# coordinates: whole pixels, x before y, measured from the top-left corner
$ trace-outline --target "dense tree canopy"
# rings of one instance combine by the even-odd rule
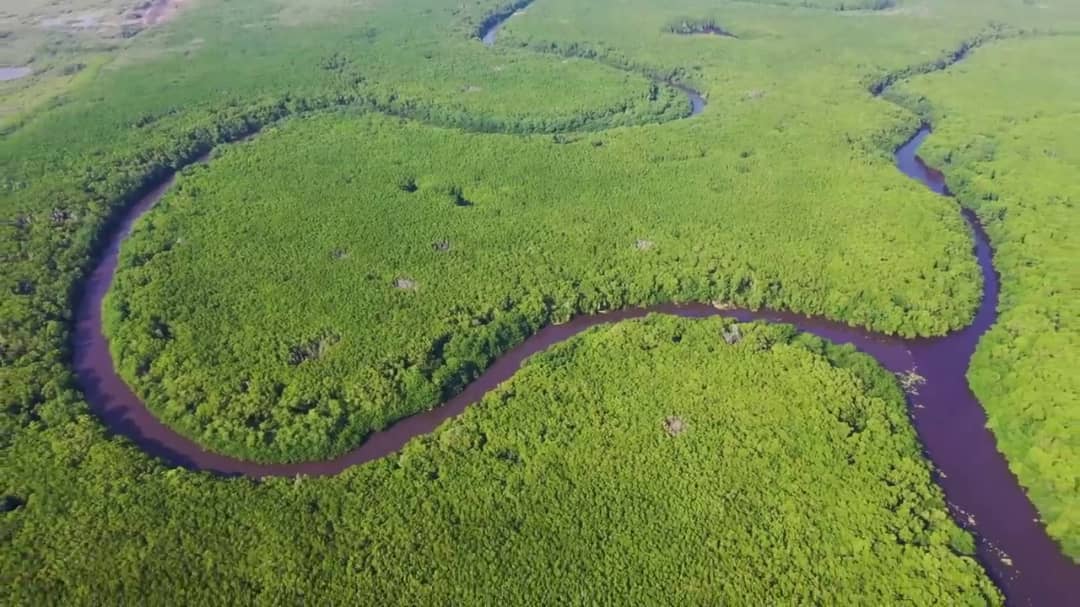
[[[916,604],[996,605],[1001,599],[972,557],[973,540],[951,522],[908,422],[900,389],[871,359],[774,325],[742,325],[740,342],[730,346],[722,336],[723,322],[655,317],[594,330],[533,359],[513,381],[431,435],[411,442],[401,454],[322,479],[222,480],[146,468],[117,444],[101,444],[83,459],[79,470],[100,480],[97,487],[53,477],[66,512],[52,521],[34,516],[40,497],[30,494],[27,506],[4,519],[10,556],[3,564],[7,604],[70,603],[82,595],[107,596],[120,604],[158,595],[173,603],[479,604],[536,604],[773,602],[874,603],[884,598]],[[42,462],[23,457],[21,467]]]
[[[1080,42],[1074,37],[1008,41],[979,50],[958,69],[917,79],[897,90],[901,100],[927,113],[938,126],[927,153],[932,163],[946,168],[950,187],[983,217],[997,249],[996,265],[1003,279],[1000,320],[980,344],[969,375],[974,390],[986,409],[1000,446],[1042,513],[1051,534],[1061,539],[1071,554],[1080,555],[1080,400],[1080,276],[1078,272],[1080,220],[1080,186],[1075,177],[1080,167],[1080,149],[1077,145],[1075,121],[1080,109],[1080,84],[1074,59],[1080,51]]]
[[[1080,14],[1068,3],[1029,4],[1007,0],[904,0],[886,11],[834,11],[841,3],[679,2],[541,0],[507,25],[493,49],[474,39],[484,21],[513,4],[502,0],[193,1],[169,24],[93,50],[47,45],[33,52],[34,78],[1,84],[0,146],[0,576],[5,604],[155,602],[473,602],[600,602],[604,591],[648,603],[753,596],[764,602],[908,601],[916,605],[999,602],[931,483],[892,380],[869,361],[772,327],[747,328],[745,344],[722,346],[718,325],[659,320],[596,332],[544,356],[497,396],[396,456],[325,479],[227,479],[170,467],[107,432],[89,410],[69,368],[72,312],[82,280],[110,224],[147,188],[221,144],[264,129],[265,133],[182,175],[178,187],[125,244],[120,282],[109,300],[109,330],[124,373],[168,422],[216,448],[267,460],[340,452],[386,421],[432,405],[537,326],[580,312],[671,299],[722,299],[787,308],[903,335],[939,334],[965,325],[980,294],[971,241],[953,206],[895,174],[888,155],[929,114],[939,126],[932,163],[947,167],[954,189],[989,222],[1006,286],[1002,322],[981,348],[971,378],[1008,456],[1065,548],[1076,557],[1075,387],[1068,372],[1076,358],[1072,226],[1071,91],[1061,87],[1075,44]],[[967,69],[898,82],[944,66],[959,47],[986,39]],[[718,22],[739,37],[678,35],[670,24]],[[708,97],[708,109],[689,121],[690,103],[670,82],[694,85]],[[882,82],[894,83],[908,110],[870,94]],[[1004,70],[1017,82],[990,87]]]
[[[124,249],[117,280],[107,303],[107,331],[121,372],[162,418],[214,450],[260,460],[303,461],[342,452],[385,423],[433,405],[462,388],[498,354],[544,325],[579,313],[670,301],[724,301],[823,314],[891,332],[940,333],[963,324],[979,292],[965,281],[972,266],[966,237],[959,229],[941,230],[945,214],[958,215],[913,187],[901,187],[891,167],[866,170],[862,183],[875,178],[884,192],[871,202],[851,196],[846,175],[837,172],[795,192],[789,185],[808,171],[809,157],[796,168],[766,167],[758,158],[785,144],[784,135],[759,137],[751,155],[704,146],[701,153],[685,158],[685,143],[667,126],[656,128],[647,149],[641,148],[640,133],[612,133],[568,139],[477,136],[384,118],[331,116],[292,122],[184,174],[175,192],[140,223]],[[814,274],[805,272],[805,260],[830,249],[839,261]],[[865,215],[886,204],[896,211],[875,226]],[[824,217],[815,212],[821,199],[833,201]],[[768,170],[773,186],[754,179],[756,172]],[[888,241],[890,249],[866,255]]]

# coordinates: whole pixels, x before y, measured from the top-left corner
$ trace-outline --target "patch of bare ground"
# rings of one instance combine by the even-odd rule
[[[728,345],[734,345],[740,342],[742,338],[741,331],[738,324],[732,324],[721,329],[721,336]]]
[[[107,2],[104,6],[97,4],[86,6],[69,6],[58,3],[50,14],[31,15],[41,29],[65,32],[100,38],[130,38],[145,29],[166,23],[176,16],[192,0],[126,0],[121,2]]]
[[[132,16],[134,17],[138,14],[138,18],[142,25],[146,27],[152,27],[166,22],[175,17],[179,10],[183,7],[187,0],[147,0],[134,10]]]
[[[60,29],[76,31],[85,30],[93,30],[103,26],[100,15],[92,13],[83,13],[81,14],[67,14],[60,16],[46,17],[41,19],[40,25],[44,28],[49,29]]]
[[[683,419],[677,416],[668,416],[663,423],[663,427],[665,431],[669,436],[674,437],[679,435],[686,431],[687,425]]]

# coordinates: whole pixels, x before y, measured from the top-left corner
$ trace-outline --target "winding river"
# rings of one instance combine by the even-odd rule
[[[498,33],[506,24],[510,18],[524,13],[527,9],[535,0],[520,0],[511,5],[508,10],[497,12],[491,15],[481,24],[478,36],[484,45],[490,47],[495,44]]]
[[[789,323],[804,331],[838,343],[850,343],[896,374],[915,369],[927,380],[909,400],[911,418],[956,520],[978,537],[978,558],[1012,605],[1065,605],[1080,598],[1080,570],[1046,534],[1031,503],[996,447],[993,435],[986,428],[985,413],[967,385],[966,372],[979,338],[996,320],[999,286],[987,237],[973,213],[962,211],[972,230],[984,288],[981,304],[971,326],[942,338],[904,339],[876,334],[821,318],[774,311],[722,310],[703,304],[672,304],[578,317],[565,324],[546,327],[502,356],[460,394],[435,409],[407,417],[370,436],[356,449],[334,460],[289,464],[263,464],[239,460],[210,452],[164,425],[147,409],[116,372],[102,329],[102,302],[115,274],[120,246],[136,219],[152,207],[172,185],[171,176],[126,210],[107,238],[105,249],[90,274],[76,312],[73,351],[74,370],[90,404],[112,432],[127,437],[147,453],[175,466],[227,475],[266,476],[331,475],[353,466],[397,452],[411,438],[428,433],[513,376],[527,358],[592,327],[661,312],[691,318],[724,315],[743,321],[759,320]],[[926,166],[915,153],[931,131],[926,125],[894,153],[897,169],[940,195],[950,196],[942,174]],[[679,87],[689,94],[696,115],[705,103],[696,92]]]
[[[532,4],[532,0],[529,0],[510,13],[489,21],[481,29],[478,36],[484,45],[490,47],[494,47],[499,32],[512,17],[523,14],[528,6]],[[686,95],[691,105],[690,118],[699,114],[704,110],[707,102],[700,92],[682,83],[651,76],[654,82],[674,88]]]
[[[992,252],[983,229],[971,211],[962,211],[972,230],[984,288],[981,304],[971,326],[943,338],[904,339],[881,335],[821,318],[776,311],[720,310],[706,304],[671,304],[576,317],[568,323],[546,327],[502,356],[462,392],[439,407],[403,419],[370,436],[357,448],[334,460],[287,464],[265,464],[240,460],[210,452],[161,423],[116,373],[102,328],[102,302],[115,273],[120,245],[136,219],[152,207],[172,185],[172,176],[128,209],[109,237],[101,258],[90,274],[76,316],[73,356],[75,372],[92,407],[112,432],[126,436],[146,452],[176,466],[228,475],[264,476],[327,475],[397,452],[411,438],[431,432],[513,376],[527,358],[594,326],[663,313],[692,318],[722,315],[745,321],[783,322],[836,343],[848,343],[875,357],[882,366],[895,374],[915,369],[927,380],[910,400],[910,415],[956,520],[979,537],[979,558],[1013,605],[1064,605],[1069,597],[1080,597],[1080,568],[1064,556],[1039,523],[1037,513],[996,447],[983,410],[966,382],[966,370],[980,336],[995,322],[999,288],[992,262]],[[923,163],[915,153],[930,131],[926,126],[895,152],[897,169],[939,194],[949,195],[942,175]]]

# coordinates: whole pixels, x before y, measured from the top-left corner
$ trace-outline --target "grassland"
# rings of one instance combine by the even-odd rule
[[[144,33],[151,27],[164,24],[186,0],[80,0],[60,2],[45,2],[38,0],[9,0],[0,10],[0,66],[23,66],[30,72],[20,78],[0,83],[0,128],[16,123],[42,106],[60,98],[68,91],[93,78],[100,67],[108,62],[129,45],[131,38]]]
[[[997,121],[978,84],[963,101],[946,95],[953,73],[913,81],[908,112],[867,92],[889,74],[910,76],[987,30],[1033,38],[1080,24],[1074,8],[1052,2],[904,2],[883,12],[748,3],[620,3],[619,19],[596,3],[543,0],[512,21],[493,50],[473,39],[477,26],[502,4],[479,2],[202,2],[120,47],[76,55],[88,66],[48,92],[49,103],[29,102],[0,135],[0,577],[6,602],[481,602],[546,597],[603,601],[588,588],[644,601],[758,596],[762,602],[905,599],[915,604],[998,602],[971,560],[971,540],[946,519],[891,380],[867,362],[773,328],[755,328],[747,346],[725,349],[711,337],[719,327],[659,321],[596,333],[567,345],[534,365],[498,396],[397,456],[324,479],[225,479],[167,467],[113,435],[89,411],[68,367],[71,312],[80,280],[116,212],[165,175],[215,146],[263,128],[261,137],[189,173],[126,247],[108,327],[125,374],[171,424],[221,450],[278,460],[335,452],[355,443],[366,430],[431,404],[538,325],[573,313],[664,299],[728,299],[822,314],[905,336],[941,333],[965,324],[980,292],[969,237],[949,203],[899,176],[888,154],[923,118],[957,103],[971,120]],[[1066,230],[1042,232],[1041,212],[1067,221],[1067,114],[1032,122],[1010,149],[1000,127],[935,113],[934,161],[947,165],[963,201],[979,208],[999,246],[1007,298],[1003,321],[976,360],[972,380],[1051,530],[1077,555],[1066,426],[1076,398],[1055,401],[1052,411],[1026,406],[1048,401],[1076,344],[1058,338],[1069,327],[1067,296],[1037,291],[1044,281],[1066,293],[1070,260]],[[1009,152],[993,181],[1001,185],[1016,163],[1015,185],[981,204],[989,163],[970,156],[979,146],[958,147],[979,128]],[[653,83],[654,76],[693,83],[710,101],[704,115],[679,121],[690,109],[677,91]],[[676,36],[668,25],[678,19],[714,19],[739,37]],[[1023,49],[995,40],[1014,71],[1028,70]],[[1031,179],[1045,178],[1045,198],[1019,198]],[[241,374],[268,398],[243,400]],[[1047,60],[1065,37],[1048,38],[1036,56]],[[678,416],[689,429],[667,436],[665,420]],[[199,286],[222,305],[193,300]]]

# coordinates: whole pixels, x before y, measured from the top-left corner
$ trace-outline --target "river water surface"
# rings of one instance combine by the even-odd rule
[[[591,327],[661,313],[693,318],[721,315],[747,321],[783,322],[836,343],[849,343],[877,359],[882,366],[895,374],[915,370],[927,380],[909,400],[909,414],[957,522],[977,536],[979,559],[1012,605],[1080,605],[1080,567],[1063,555],[1039,521],[1037,513],[997,448],[992,434],[986,428],[984,411],[967,385],[966,372],[978,340],[995,321],[1000,287],[986,235],[973,213],[961,210],[973,233],[974,250],[983,278],[983,298],[971,326],[944,337],[908,340],[876,334],[825,319],[767,310],[720,310],[705,304],[672,304],[580,316],[567,323],[544,328],[502,356],[460,394],[436,408],[403,419],[370,436],[357,448],[334,460],[287,464],[260,464],[211,453],[162,424],[116,373],[102,329],[102,302],[115,273],[120,245],[136,219],[158,202],[173,182],[171,177],[147,193],[121,217],[88,279],[76,312],[73,351],[74,370],[90,404],[111,431],[129,438],[146,452],[176,466],[228,475],[264,476],[329,475],[399,451],[411,438],[429,433],[511,377],[528,357]],[[923,163],[915,153],[931,131],[925,126],[894,153],[898,170],[940,195],[950,196],[943,175]],[[694,89],[674,84],[690,98],[694,116],[703,110],[705,101]],[[504,19],[483,33],[484,43],[492,45]]]
[[[977,535],[980,560],[1013,605],[1066,605],[1080,596],[1080,568],[1064,556],[1039,523],[1037,513],[996,447],[993,435],[985,428],[985,414],[966,382],[966,371],[979,337],[995,322],[999,288],[986,235],[972,213],[962,211],[972,230],[984,288],[982,301],[972,325],[947,337],[909,340],[880,335],[821,318],[774,311],[720,310],[706,304],[672,304],[580,316],[565,324],[546,327],[502,356],[460,394],[436,408],[403,419],[370,436],[356,449],[334,460],[287,464],[265,464],[240,460],[210,452],[161,423],[116,373],[102,329],[102,302],[115,273],[120,245],[137,218],[152,207],[172,185],[170,177],[129,208],[107,240],[107,245],[89,277],[76,316],[73,355],[74,369],[90,404],[112,432],[126,436],[146,452],[176,466],[230,475],[265,476],[328,475],[399,451],[409,439],[431,432],[513,376],[527,358],[594,326],[661,313],[693,318],[723,315],[745,321],[760,320],[789,323],[804,331],[838,343],[849,343],[876,358],[881,365],[896,374],[914,369],[927,380],[910,399],[910,415],[956,520]],[[942,175],[924,164],[915,153],[930,131],[925,126],[894,155],[898,169],[940,195],[949,195]]]
[[[704,110],[707,103],[700,92],[684,84],[668,80],[654,79],[656,83],[673,87],[686,95],[691,104],[691,112],[689,118],[698,115]],[[479,36],[484,45],[491,47],[495,45],[499,31],[504,27],[511,17],[524,13],[526,8],[532,2],[529,2],[516,11],[502,18],[490,23],[481,32]]]

